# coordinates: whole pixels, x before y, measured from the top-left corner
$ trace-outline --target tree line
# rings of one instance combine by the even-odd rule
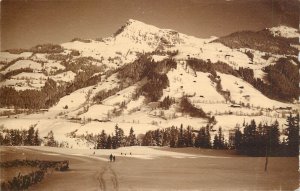
[[[42,141],[39,135],[39,132],[37,128],[35,131],[35,124],[28,129],[29,130],[10,129],[2,129],[2,131],[0,131],[0,145],[13,146],[40,146]]]
[[[76,134],[77,130],[71,132],[67,134],[68,137],[73,138],[80,140],[84,140],[89,143],[92,144],[94,149],[116,149],[120,147],[141,145],[140,144],[140,142],[134,132],[133,128],[130,128],[129,134],[125,136],[124,130],[121,128],[116,124],[115,128],[113,133],[110,134],[105,132],[105,130],[102,130],[101,133],[95,134],[92,133],[88,134],[82,134],[80,135]]]
[[[107,134],[103,129],[102,132],[100,134],[96,135],[96,138],[95,149],[115,149],[120,147],[131,146],[139,145],[138,139],[137,138],[134,132],[133,128],[131,128],[128,136],[124,135],[124,133],[123,129],[118,127],[118,125],[116,125],[114,134]]]
[[[9,146],[40,146],[43,142],[45,146],[57,147],[62,145],[58,143],[59,142],[55,140],[53,131],[51,130],[45,137],[41,138],[39,134],[39,130],[35,129],[36,125],[31,125],[28,130],[22,129],[24,130],[16,129],[5,129],[3,126],[0,132],[0,145]]]
[[[250,124],[246,124],[244,128],[243,133],[238,128],[235,132],[234,136],[229,138],[233,141],[233,146],[238,152],[238,153],[255,156],[263,156],[267,154],[271,156],[297,156],[299,151],[298,152],[299,142],[299,114],[295,116],[290,115],[287,119],[286,129],[284,131],[284,137],[281,142],[280,139],[279,125],[277,121],[270,125],[266,124],[256,124],[253,119]]]
[[[214,149],[226,149],[235,150],[239,154],[254,156],[298,156],[299,136],[299,115],[295,116],[290,115],[287,119],[286,129],[284,129],[285,138],[281,141],[280,138],[279,125],[277,121],[272,124],[256,124],[255,120],[253,120],[248,124],[243,124],[243,132],[238,128],[234,130],[234,133],[229,134],[229,138],[227,141],[224,137],[224,133],[221,127],[217,131],[212,140],[211,133],[213,130],[211,126],[202,127],[199,129],[195,129],[190,126],[184,128],[182,124],[179,128],[174,126],[169,128],[152,130],[146,132],[144,137],[142,139],[142,146],[158,146],[181,147],[211,148]]]
[[[5,51],[8,52],[12,54],[20,54],[24,52],[41,53],[61,53],[65,50],[64,49],[61,45],[52,44],[48,43],[49,44],[45,44],[37,45],[29,49],[10,49]]]
[[[197,131],[190,126],[187,126],[185,129],[182,124],[179,128],[174,126],[167,128],[147,131],[142,139],[142,145],[145,146],[168,146],[173,148],[182,147],[194,147],[211,148],[211,145],[210,126],[203,127],[199,129],[199,130],[196,136]]]
[[[12,107],[17,108],[32,109],[34,110],[39,109],[48,108],[52,106],[57,103],[60,99],[62,96],[66,95],[64,86],[58,86],[56,82],[51,79],[49,77],[45,83],[45,86],[40,90],[34,90],[30,89],[18,91],[11,87],[1,87],[0,90],[0,107]]]
[[[283,131],[284,139],[280,140],[279,124],[276,120],[273,124],[262,123],[256,124],[255,120],[251,120],[250,124],[244,123],[242,132],[238,126],[229,135],[228,141],[225,138],[224,132],[220,126],[212,139],[212,132],[216,131],[211,125],[207,125],[198,129],[189,126],[185,127],[181,124],[180,127],[173,126],[166,128],[147,131],[144,135],[139,138],[135,135],[133,128],[131,128],[129,134],[125,136],[123,129],[116,125],[114,133],[108,135],[103,129],[101,133],[95,135],[89,134],[82,136],[78,136],[75,131],[69,134],[70,138],[83,138],[85,140],[94,144],[94,149],[115,149],[120,147],[141,145],[144,146],[166,146],[174,148],[190,147],[201,148],[235,150],[239,154],[253,156],[298,156],[299,152],[299,113],[294,117],[291,113],[287,119],[285,124],[286,128]],[[45,146],[51,146],[56,147],[63,146],[54,139],[54,135],[51,130],[44,139],[40,139],[38,130],[34,130],[35,126],[31,126],[28,130],[8,129],[2,129],[0,132],[0,145],[17,146],[25,145],[38,146],[43,142]]]

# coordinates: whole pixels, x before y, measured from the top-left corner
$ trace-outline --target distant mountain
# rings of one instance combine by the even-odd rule
[[[219,38],[214,41],[219,42],[231,48],[237,49],[240,48],[247,48],[264,52],[276,54],[280,54],[295,55],[298,53],[298,49],[289,45],[292,43],[296,44],[298,40],[297,34],[299,34],[296,29],[289,28],[282,26],[281,27],[277,27],[256,32],[251,31],[247,31],[237,32],[224,37]]]
[[[283,26],[284,25],[276,27],[275,27],[267,29],[274,37],[281,37],[291,39],[299,38],[299,30],[291,27]]]

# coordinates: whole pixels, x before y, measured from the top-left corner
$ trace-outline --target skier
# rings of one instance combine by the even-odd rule
[[[109,157],[110,161],[111,163],[113,158],[113,157],[112,153]]]
[[[115,162],[115,158],[116,159],[114,154],[113,158],[113,162]]]

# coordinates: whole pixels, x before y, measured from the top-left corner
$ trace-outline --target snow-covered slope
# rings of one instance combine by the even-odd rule
[[[269,28],[268,30],[275,36],[277,36],[287,38],[299,38],[299,30],[295,29],[296,28],[286,27],[288,26],[281,25],[281,26]]]
[[[182,113],[180,109],[180,102],[183,96],[186,96],[193,106],[204,111],[210,117],[215,115],[216,121],[215,127],[223,127],[227,136],[229,131],[237,125],[254,119],[258,122],[272,122],[277,118],[281,127],[285,122],[285,116],[290,112],[295,112],[299,107],[299,103],[285,103],[271,99],[260,92],[252,85],[237,75],[226,74],[216,71],[223,91],[218,90],[217,82],[213,80],[208,72],[195,71],[187,65],[187,60],[191,58],[204,60],[211,64],[224,63],[234,70],[238,70],[240,67],[252,69],[255,77],[264,80],[266,66],[274,65],[279,58],[287,58],[286,55],[274,54],[248,48],[230,48],[218,42],[214,42],[218,37],[202,39],[180,33],[170,29],[162,29],[131,19],[114,34],[108,38],[93,40],[86,40],[78,39],[62,44],[63,51],[58,53],[49,52],[43,53],[27,51],[19,54],[5,52],[1,52],[0,61],[0,87],[10,87],[19,91],[28,89],[40,91],[48,79],[54,80],[57,85],[65,88],[65,92],[56,104],[40,113],[27,115],[23,114],[15,115],[15,118],[8,118],[1,109],[0,124],[7,128],[27,128],[35,123],[43,137],[52,129],[58,141],[66,141],[74,147],[87,147],[86,143],[82,145],[66,135],[74,130],[80,135],[91,133],[100,133],[102,129],[111,135],[117,123],[127,134],[131,126],[138,135],[152,129],[168,127],[173,125],[177,126],[181,124],[190,125],[197,129],[209,123],[207,118],[192,117],[187,113]],[[165,68],[157,72],[161,75],[165,75],[168,80],[168,86],[162,90],[162,96],[155,102],[150,102],[144,92],[139,92],[147,81],[149,76],[145,76],[140,81],[131,83],[126,79],[120,78],[118,74],[125,66],[129,66],[143,54],[158,63],[171,58],[178,65],[169,70]],[[268,29],[273,35],[288,38],[294,38],[299,36],[298,30],[283,26]],[[174,103],[168,108],[161,108],[160,103],[167,97],[174,98]],[[223,95],[222,91],[230,92],[230,101]],[[98,100],[93,99],[101,92],[104,99]],[[3,106],[3,110],[12,110],[12,107]],[[27,68],[33,71],[21,71]],[[92,82],[84,83],[93,78]],[[78,83],[85,84],[77,87]],[[297,58],[295,54],[289,56]],[[7,72],[12,74],[7,76]]]
[[[285,104],[268,98],[265,96],[251,85],[241,79],[231,75],[224,74],[218,73],[218,75],[220,75],[223,88],[230,91],[232,100],[233,100],[237,103],[243,103],[248,104],[255,107],[271,108],[282,107],[286,107],[290,104]]]

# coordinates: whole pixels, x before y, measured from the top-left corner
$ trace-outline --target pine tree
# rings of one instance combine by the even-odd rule
[[[211,148],[211,138],[209,130],[210,127],[208,125],[205,127],[200,128],[200,130],[199,130],[197,135],[195,139],[195,147],[207,148]]]
[[[116,136],[112,135],[111,138],[111,145],[112,149],[114,149],[119,148],[118,144],[118,140]]]
[[[135,136],[134,131],[132,127],[131,127],[128,138],[129,146],[133,146],[136,145],[137,140],[136,139],[136,134]]]
[[[200,133],[201,129],[200,129],[197,134],[195,139],[195,143],[194,146],[198,148],[200,147],[201,143],[201,134]]]
[[[39,135],[39,130],[37,129],[34,134],[34,136],[33,141],[35,146],[40,146],[41,145],[41,141]]]
[[[11,138],[9,133],[8,133],[4,136],[3,145],[11,146],[12,145],[11,142]]]
[[[150,131],[147,131],[145,135],[142,140],[142,145],[145,146],[150,146],[151,144],[152,135]]]
[[[219,144],[220,146],[218,135],[216,135],[214,136],[213,145],[213,149],[219,149]]]
[[[113,143],[114,148],[119,148],[121,146],[125,146],[126,140],[124,138],[124,133],[123,129],[119,128],[117,124],[116,123],[115,130],[115,135],[113,141],[114,145]]]
[[[158,146],[162,146],[163,144],[163,136],[162,132],[158,129],[157,130],[156,129],[154,133],[155,135],[154,134],[156,144],[154,145]]]
[[[182,123],[179,130],[178,141],[178,147],[184,147],[185,145],[184,141],[185,142],[184,140],[183,129],[183,127]]]
[[[217,133],[214,137],[213,144],[213,148],[216,149],[224,149],[225,147],[225,145],[224,136],[222,132],[222,128],[220,127],[218,131],[218,135]]]
[[[119,139],[118,146],[120,147],[124,147],[126,145],[126,141],[123,129],[121,128],[119,128],[119,132],[118,135],[119,133],[118,141]]]
[[[270,132],[271,126],[266,125],[268,124],[262,125],[260,122],[256,130],[256,139],[255,143],[256,145],[256,149],[255,154],[258,156],[264,156],[266,152],[267,146],[269,150],[270,145],[270,141],[272,138],[270,140]]]
[[[195,143],[196,147],[201,147],[205,148],[205,143],[206,135],[205,128],[204,127],[200,128],[200,129],[196,137]]]
[[[52,130],[48,133],[46,140],[47,139],[45,146],[56,147],[58,145],[54,138],[54,134]]]
[[[170,146],[170,142],[171,134],[170,128],[166,128],[168,129],[164,129],[163,132],[163,146]]]
[[[25,145],[25,143],[27,136],[27,130],[21,130],[20,134],[21,132],[21,138],[22,142],[21,145]]]
[[[176,128],[173,126],[172,125],[170,132],[170,147],[174,148],[177,147],[178,143],[178,130],[176,126]]]
[[[104,130],[102,130],[101,135],[100,133],[97,137],[96,145],[96,149],[105,149],[107,145],[107,135]]]
[[[99,134],[97,135],[96,136],[96,140],[95,144],[94,149],[100,149],[101,148],[100,139],[100,134]]]
[[[252,120],[250,124],[251,125],[246,125],[244,129],[243,141],[242,146],[243,144],[243,151],[247,153],[245,154],[254,154],[256,150],[256,132],[257,134],[256,128],[256,124],[254,120]]]
[[[205,128],[205,136],[204,147],[207,148],[211,148],[211,143],[210,128],[208,124]]]
[[[19,145],[22,145],[22,139],[21,132],[18,128],[16,131],[16,137],[17,143],[15,144]]]
[[[269,142],[270,153],[274,152],[279,149],[280,140],[279,139],[280,135],[279,130],[279,124],[277,120],[276,120],[274,124],[272,124],[269,128]]]
[[[217,133],[214,137],[213,144],[213,148],[216,149],[224,149],[225,147],[224,136],[222,132],[222,128],[220,127],[218,131],[218,135]]]
[[[107,139],[106,146],[105,148],[107,149],[111,149],[112,147],[112,137],[109,135]]]
[[[185,140],[185,145],[188,147],[192,147],[193,145],[193,143],[192,130],[190,126],[188,126],[185,132],[184,138]]]
[[[287,125],[286,123],[287,129],[287,144],[289,155],[293,156],[297,156],[299,153],[299,149],[298,151],[299,145],[299,114],[298,114],[294,117],[290,114],[287,119]]]
[[[234,142],[234,146],[236,150],[239,150],[241,148],[242,142],[242,133],[239,128],[235,131]]]
[[[218,140],[219,146],[218,144],[219,149],[224,149],[225,147],[224,135],[222,131],[222,130],[221,126],[218,131]]]
[[[34,132],[35,134],[34,126],[31,126],[28,131],[27,134],[26,140],[25,141],[25,145],[34,145]]]
[[[16,137],[16,135],[15,130],[11,129],[10,131],[9,129],[9,135],[10,139],[9,142],[10,140],[10,145],[17,145],[16,142],[17,142]]]

